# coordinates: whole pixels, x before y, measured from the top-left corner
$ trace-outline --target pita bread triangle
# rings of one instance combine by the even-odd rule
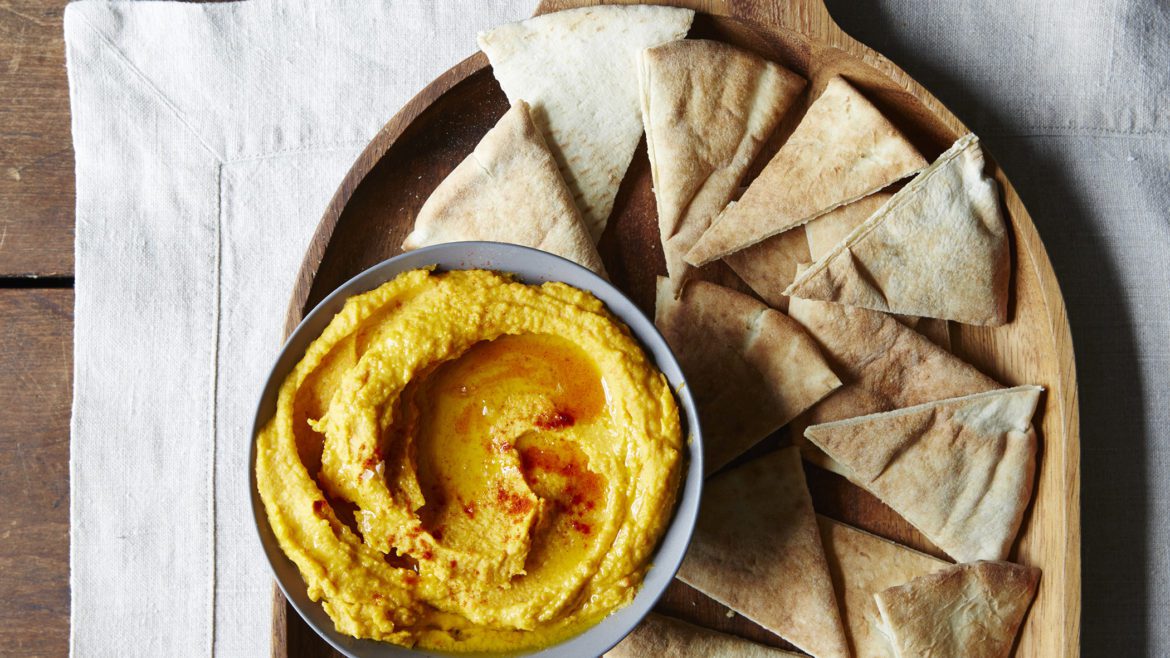
[[[814,261],[820,258],[848,236],[855,229],[886,203],[893,196],[893,192],[879,191],[849,204],[839,207],[812,220],[804,225],[804,231],[807,241],[810,258]]]
[[[692,656],[702,656],[712,658],[776,658],[801,655],[755,643],[742,638],[693,625],[667,616],[651,613],[621,643],[605,654],[606,658],[684,658]]]
[[[643,119],[667,269],[674,292],[678,295],[691,267],[683,260],[685,254],[732,198],[747,167],[806,84],[803,79],[779,65],[721,42],[688,39],[664,43],[641,51],[638,70]]]
[[[812,340],[796,322],[747,295],[704,281],[694,279],[685,286],[682,296],[675,299],[665,278],[659,278],[654,322],[676,354],[703,418],[704,460],[707,474],[715,471],[801,413],[840,385]]]
[[[828,564],[839,600],[853,656],[868,658],[896,658],[892,646],[882,630],[882,619],[874,599],[875,593],[949,566],[949,563],[837,521],[818,515],[817,519]]]
[[[414,227],[403,243],[403,249],[410,250],[434,244],[471,240],[506,242],[540,249],[572,260],[604,276],[602,262],[542,137],[531,120],[527,103],[519,100],[488,132],[472,152],[435,189],[419,211]]]
[[[797,266],[816,258],[817,254],[813,253],[814,238],[823,239],[847,227],[841,237],[865,220],[890,194],[879,192],[834,209],[811,220],[801,228],[797,227],[765,239],[758,243],[728,255],[723,258],[736,274],[770,305],[781,310],[788,309],[789,297],[784,293],[797,275]]]
[[[841,378],[843,385],[795,421],[792,430],[794,441],[801,445],[807,460],[848,477],[848,471],[803,438],[803,428],[808,425],[828,422],[917,405],[932,401],[998,389],[1001,385],[889,315],[866,309],[792,297],[788,314],[803,326],[815,340],[834,371]]]
[[[713,478],[705,485],[700,514],[689,551],[678,573],[678,578],[816,657],[849,656],[847,644],[798,450],[790,446]]]
[[[781,310],[787,309],[790,298],[782,293],[795,278],[798,264],[807,263],[810,258],[806,240],[802,231],[798,228],[768,238],[761,242],[727,256],[723,260],[750,288],[770,305]]]
[[[824,300],[889,312],[953,320],[978,325],[1001,325],[1006,321],[1009,271],[1008,243],[995,182],[984,174],[984,159],[976,136],[969,134],[959,139],[954,145],[792,284],[786,293],[793,296]]]
[[[1010,655],[1015,637],[1036,592],[1040,574],[1040,569],[1004,562],[976,562],[956,565],[874,594],[884,625],[899,656],[963,656],[969,658],[1005,658]]]
[[[1021,386],[928,403],[900,410],[810,426],[804,435],[846,468],[852,481],[873,493],[955,560],[1003,559],[1011,548],[1031,493],[1035,468],[1036,438],[1031,422],[1042,388],[1035,386]]]
[[[788,140],[746,191],[738,203],[722,212],[687,255],[686,260],[693,265],[700,266],[805,223],[817,216],[861,198],[917,171],[926,165],[926,161],[895,127],[869,101],[840,76],[831,79]]]
[[[531,103],[534,120],[544,135],[595,243],[600,238],[612,209],[616,193],[642,134],[636,58],[642,49],[686,36],[693,18],[693,10],[641,5],[604,5],[564,10],[497,27],[479,34],[478,43],[492,64],[494,74],[512,104],[521,99]]]

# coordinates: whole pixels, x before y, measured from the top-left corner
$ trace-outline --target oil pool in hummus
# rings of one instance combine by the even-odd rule
[[[680,474],[682,445],[679,414],[668,384],[626,329],[590,294],[558,282],[532,287],[492,272],[415,270],[348,301],[281,386],[276,414],[257,437],[257,482],[271,526],[284,552],[298,565],[312,599],[321,601],[340,633],[448,651],[510,651],[545,647],[582,631],[633,599],[673,510]]]

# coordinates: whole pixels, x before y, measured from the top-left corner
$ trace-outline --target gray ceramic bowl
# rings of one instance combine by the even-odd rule
[[[688,547],[698,512],[702,480],[702,443],[694,402],[675,357],[653,323],[614,286],[592,272],[568,260],[530,248],[487,242],[462,242],[429,247],[391,258],[355,276],[323,300],[299,325],[284,346],[269,376],[256,410],[248,464],[248,478],[253,514],[261,542],[281,591],[307,623],[332,646],[347,656],[366,658],[445,655],[407,649],[387,643],[355,639],[338,633],[320,605],[308,599],[305,585],[295,565],[281,551],[269,525],[255,482],[255,435],[274,414],[279,385],[349,297],[375,288],[403,272],[435,264],[441,270],[466,269],[487,269],[514,273],[522,282],[534,284],[557,280],[591,292],[628,326],[676,392],[689,451],[675,513],[652,560],[652,565],[635,600],[583,633],[561,643],[528,655],[539,656],[595,656],[604,653],[630,632],[651,609],[674,576]]]

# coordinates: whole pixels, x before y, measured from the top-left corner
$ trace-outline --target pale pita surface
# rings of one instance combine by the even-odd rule
[[[841,77],[833,77],[788,140],[751,185],[737,204],[722,212],[687,255],[687,262],[699,266],[801,225],[821,214],[861,198],[917,171],[926,165],[926,161],[904,137],[869,101]]]
[[[950,658],[957,655],[972,658],[1005,658],[1010,655],[1015,637],[1036,591],[1040,575],[1040,569],[1004,562],[978,562],[955,565],[875,594],[875,600],[899,657]]]
[[[875,494],[956,561],[1001,560],[1008,554],[1031,496],[1037,443],[1031,422],[1042,388],[1034,386],[1022,386],[933,402],[904,409],[807,427],[804,435],[847,469],[851,480]]]
[[[691,268],[682,258],[732,198],[747,167],[754,160],[760,148],[803,89],[806,81],[790,71],[755,55],[720,42],[701,40],[678,40],[641,51],[638,68],[643,119],[657,205],[660,233],[673,292],[679,292]]]
[[[810,221],[804,225],[804,230],[810,258],[815,261],[831,250],[887,202],[893,196],[892,192],[880,191],[846,205],[841,206]]]
[[[817,342],[833,370],[844,382],[841,387],[794,422],[793,437],[801,443],[804,425],[822,423],[917,405],[939,399],[956,397],[1001,388],[998,383],[892,317],[879,312],[825,302],[794,298],[790,300],[789,315],[807,329]],[[847,471],[810,444],[803,442],[806,459],[848,477]]]
[[[894,658],[893,646],[882,630],[882,620],[874,598],[876,593],[946,567],[949,563],[837,521],[818,515],[817,519],[827,560],[837,594],[852,654],[856,658]]]
[[[813,655],[821,658],[849,656],[847,644],[798,450],[790,446],[713,478],[705,485],[700,515],[689,551],[678,573],[678,578]]]
[[[813,340],[795,321],[748,296],[703,280],[690,280],[679,298],[675,298],[665,278],[658,278],[655,323],[676,354],[695,399],[703,426],[705,467],[707,474],[715,471],[837,388],[841,383],[822,358]]]
[[[893,198],[794,282],[786,294],[890,312],[952,320],[977,325],[999,325],[1006,322],[1009,272],[1007,230],[1001,213],[996,183],[984,174],[984,159],[977,138],[972,133],[961,138],[933,164],[895,194]]]
[[[744,639],[697,626],[669,617],[651,613],[639,625],[634,631],[615,647],[604,655],[608,658],[680,658],[693,657],[728,658],[776,658],[800,655],[759,644]]]
[[[436,188],[420,210],[413,229],[403,243],[404,250],[457,241],[478,240],[512,243],[540,249],[572,260],[604,276],[604,269],[599,255],[539,131],[532,122],[525,101],[518,101],[484,137],[471,154],[458,165]]]
[[[648,47],[684,37],[694,16],[692,10],[641,5],[621,6],[606,5],[561,11],[494,28],[479,34],[478,43],[493,65],[493,72],[511,103],[525,99],[532,107],[533,119],[542,132],[595,242],[599,239],[610,214],[620,184],[642,134],[637,71],[637,53]]]

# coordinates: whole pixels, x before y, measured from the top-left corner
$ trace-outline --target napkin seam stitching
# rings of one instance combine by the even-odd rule
[[[81,12],[73,12],[77,17],[116,58],[121,61],[124,66],[146,86],[150,93],[156,97],[174,116],[216,160],[222,162],[223,158],[204,138],[182,112],[114,43]]]
[[[216,473],[218,434],[218,398],[220,342],[222,315],[222,306],[223,200],[224,164],[220,161],[216,166],[216,179],[217,195],[216,202],[215,273],[215,317],[212,340],[210,432],[211,440],[209,478],[210,482],[208,507],[210,523],[210,578],[208,652],[209,656],[215,656],[217,588],[217,480]]]

